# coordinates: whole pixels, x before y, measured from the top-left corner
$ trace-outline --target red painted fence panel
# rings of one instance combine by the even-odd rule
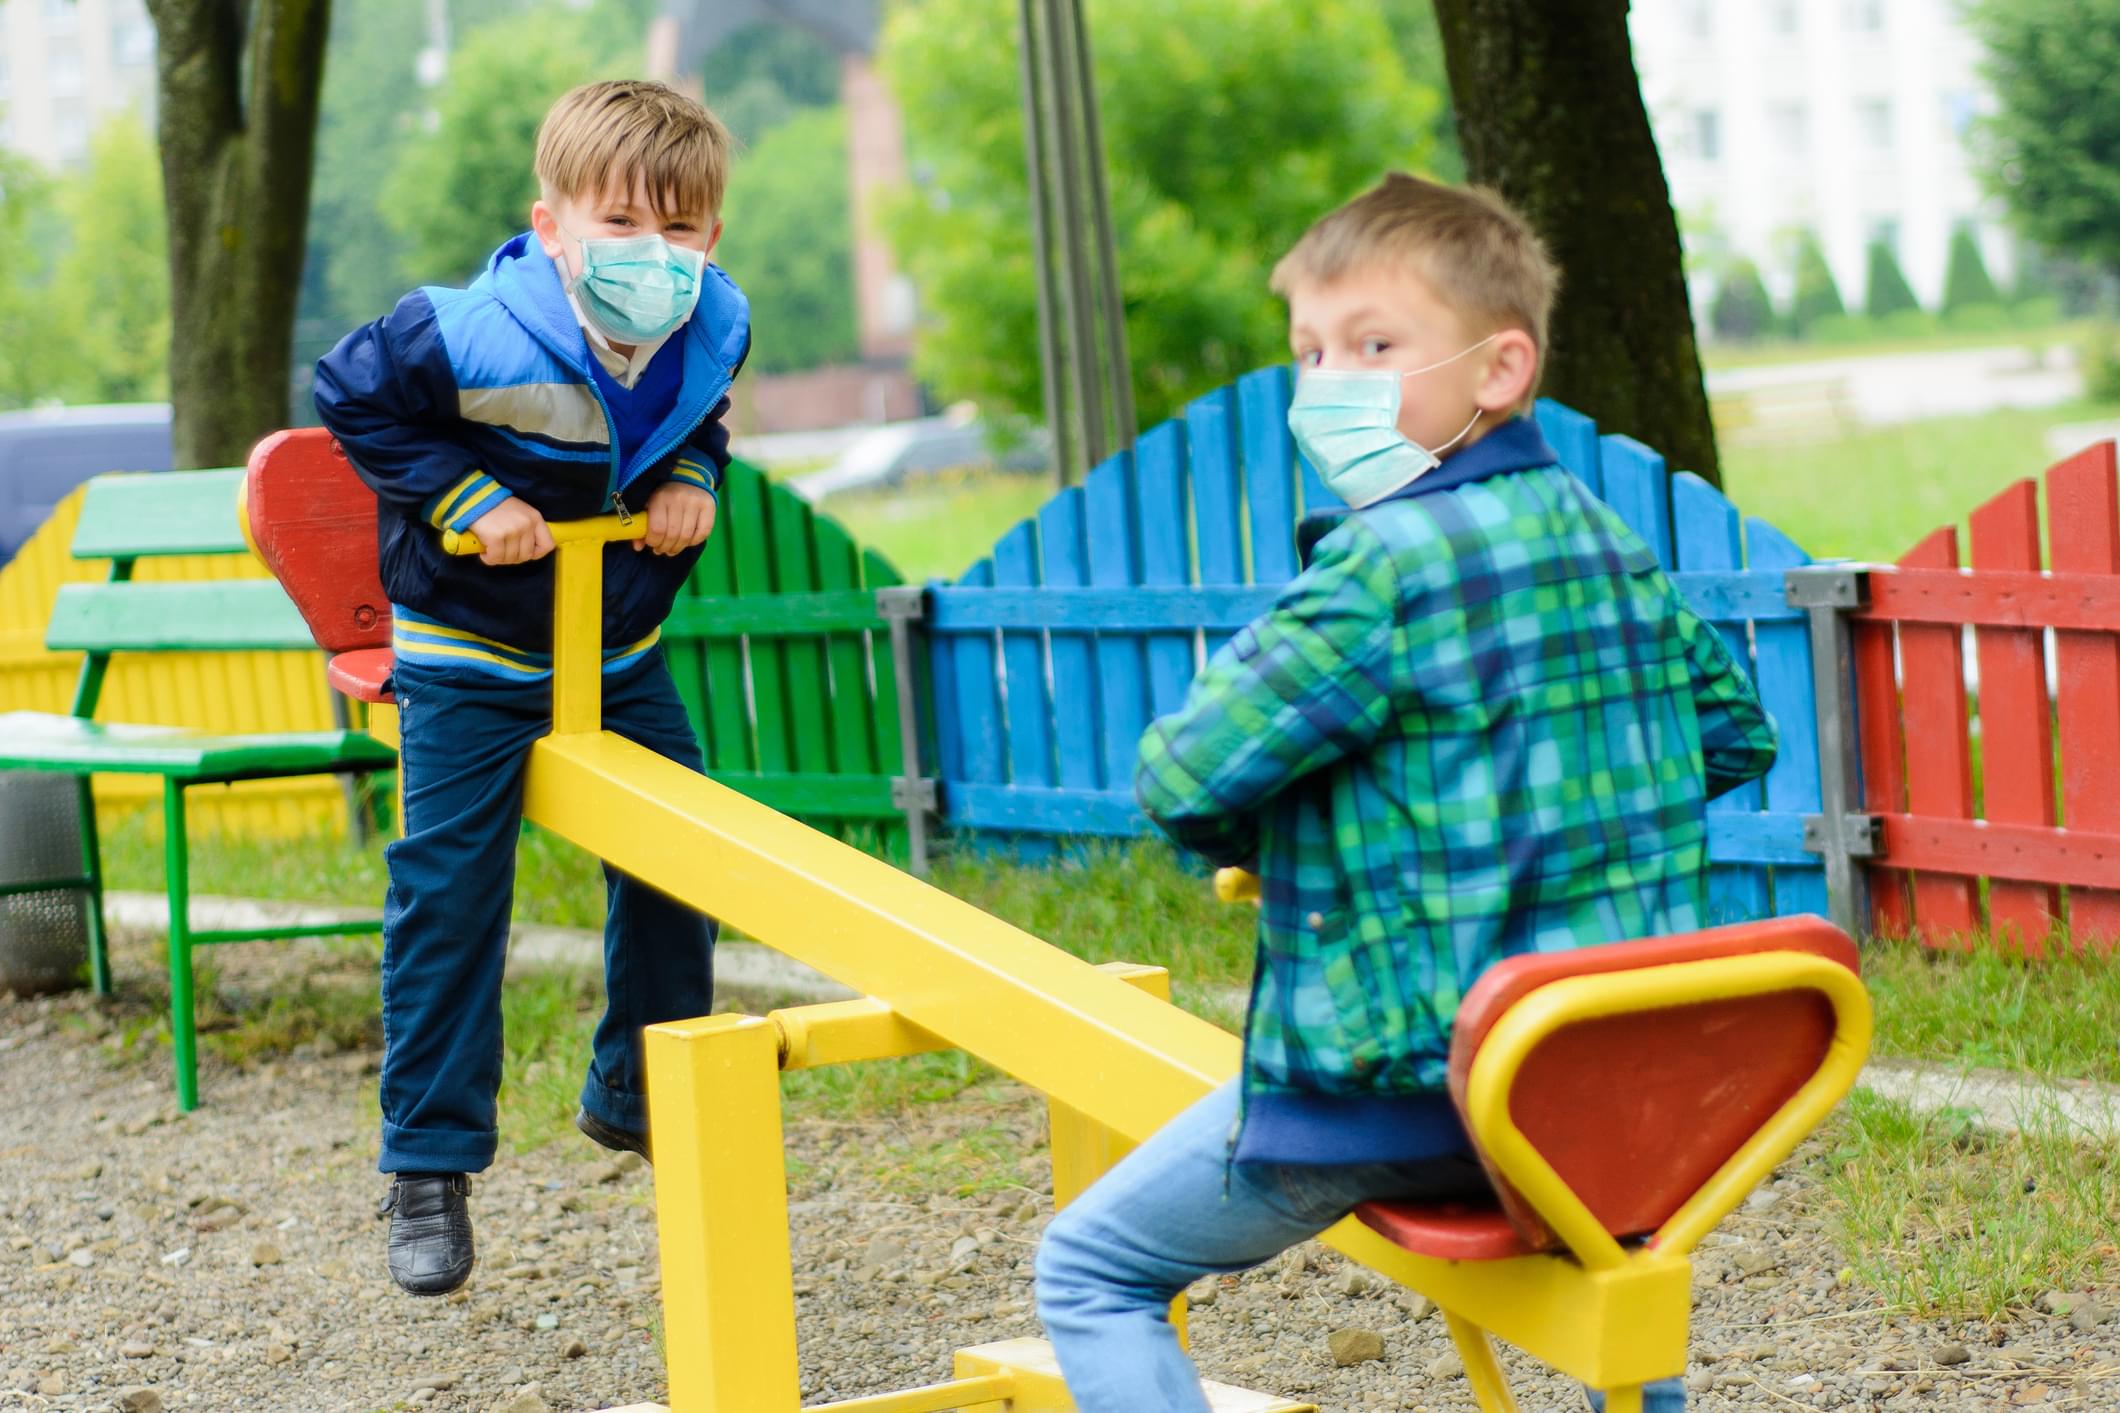
[[[2042,631],[1982,626],[1976,630],[1982,755],[1983,817],[1995,822],[2052,827],[2054,820],[2051,713],[2047,692]],[[1973,511],[1970,518],[1972,559],[1975,570],[2038,571],[2041,566],[2036,482],[2024,479]],[[2043,954],[2046,940],[2060,916],[2058,890],[2049,884],[1991,881],[1987,904],[1992,935],[2034,955]]]
[[[2071,830],[2120,832],[2120,639],[2111,633],[2059,631],[2056,636],[2057,686],[2063,821]],[[2116,501],[2115,447],[2106,441],[2052,468],[2047,475],[2051,560],[2056,572],[2120,575],[2120,501]],[[2075,944],[2108,952],[2120,937],[2120,891],[2072,887],[2069,900],[2070,933]]]
[[[1954,626],[1904,624],[1899,629],[1908,808],[1915,815],[1953,819],[1972,818],[1968,709],[1960,629]],[[1976,888],[1973,879],[1921,872],[1913,878],[1914,919],[1925,941],[1937,945],[1963,939],[1979,928]],[[1916,568],[1957,568],[1959,559],[1956,529],[1947,527],[1931,534],[1899,563]]]
[[[2049,570],[2043,569],[2037,481],[2020,480],[1971,513],[1972,568],[1960,571],[1956,529],[1939,528],[1892,568],[1873,572],[1868,605],[1851,616],[1864,809],[1882,819],[1884,856],[1870,867],[1873,932],[1917,936],[1932,946],[1960,945],[1983,928],[1999,941],[2039,956],[2065,923],[2070,944],[2107,953],[2120,946],[2120,459],[2110,441],[2082,452],[2047,472]],[[1976,646],[1981,818],[1977,818],[1963,637],[1970,629]],[[2050,679],[2046,633],[2054,634]]]

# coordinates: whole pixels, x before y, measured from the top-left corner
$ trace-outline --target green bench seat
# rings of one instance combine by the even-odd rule
[[[395,768],[395,752],[370,736],[350,729],[303,732],[225,733],[162,725],[97,722],[93,717],[114,652],[315,651],[315,641],[295,606],[276,580],[252,578],[191,582],[134,583],[134,565],[147,557],[248,554],[236,507],[243,470],[218,471],[104,475],[88,483],[71,549],[75,558],[111,560],[109,582],[62,586],[47,627],[46,647],[85,654],[71,714],[12,712],[0,714],[0,769],[64,772],[77,777],[82,825],[82,869],[78,876],[7,885],[8,893],[79,887],[88,890],[91,977],[98,994],[108,994],[110,977],[102,909],[103,881],[91,790],[93,773],[150,775],[162,778],[175,1086],[181,1110],[198,1105],[191,948],[211,943],[380,932],[379,920],[209,931],[192,927],[184,791],[194,785],[330,774],[350,776]]]
[[[0,714],[0,769],[41,769],[161,775],[193,784],[353,771],[389,770],[395,767],[395,752],[364,733],[350,730],[297,733],[218,734],[177,727],[96,722],[69,716],[21,711]]]

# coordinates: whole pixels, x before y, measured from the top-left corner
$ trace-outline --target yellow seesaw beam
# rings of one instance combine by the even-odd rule
[[[556,526],[554,730],[531,750],[524,815],[640,879],[883,1002],[913,1025],[989,1064],[1136,1144],[1239,1068],[1239,1039],[886,864],[600,728],[601,541],[638,536],[638,520]],[[1691,1272],[1682,1254],[1642,1253],[1619,1269],[1592,1270],[1544,1256],[1466,1265],[1411,1255],[1349,1218],[1323,1237],[1350,1257],[1432,1297],[1470,1331],[1491,1331],[1591,1385],[1618,1389],[1682,1369]],[[790,1313],[784,1218],[771,1243],[775,1277],[735,1250],[703,1278],[725,1296],[745,1290]],[[716,1064],[740,1065],[758,1081],[775,1070],[772,1023],[752,1018],[717,1017],[654,1030],[737,1030]],[[699,1183],[738,1184],[718,1197],[736,1210],[786,1210],[778,1176],[741,1162],[691,1174]],[[758,1130],[718,1135],[744,1147],[779,1148],[779,1115],[739,1098],[720,1106]],[[774,1319],[768,1344],[747,1349],[745,1362],[793,1370],[792,1319]],[[1486,1333],[1461,1343],[1471,1368],[1493,1371]],[[776,1382],[768,1399],[729,1405],[746,1413],[794,1403]],[[713,1376],[704,1363],[688,1361],[686,1380]],[[1494,1411],[1512,1407],[1505,1391],[1482,1401]],[[693,1076],[723,1094],[711,1072]],[[716,1106],[697,1095],[694,1112]]]
[[[861,992],[880,998],[908,1021],[1138,1143],[1239,1068],[1238,1038],[887,864],[621,738],[598,732],[546,737],[533,748],[525,794],[525,815],[628,872]],[[1412,1255],[1349,1218],[1324,1235],[1326,1243],[1598,1387],[1668,1375],[1667,1342],[1602,1314],[1653,1307],[1657,1333],[1683,1332],[1691,1300],[1685,1259],[1644,1257],[1617,1271],[1593,1272],[1543,1256],[1466,1266]],[[1631,1298],[1584,1302],[1589,1286],[1635,1291]]]

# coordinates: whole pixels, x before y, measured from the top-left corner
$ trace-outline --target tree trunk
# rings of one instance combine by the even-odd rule
[[[315,132],[331,0],[147,0],[158,34],[159,132],[171,261],[171,383],[175,464],[180,467],[240,465],[257,439],[288,421],[290,343],[303,259]]]
[[[1719,485],[1719,465],[1685,285],[1677,224],[1640,91],[1627,26],[1628,0],[1435,0],[1469,180],[1497,189],[1524,213],[1547,241],[1563,275],[1542,391],[1596,419],[1603,431],[1629,434],[1663,454],[1673,471],[1686,468]]]

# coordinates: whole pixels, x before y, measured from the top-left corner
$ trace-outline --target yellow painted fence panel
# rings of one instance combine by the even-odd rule
[[[218,731],[324,730],[334,726],[321,652],[252,652],[244,653],[122,653],[113,655],[96,716],[100,720],[178,725]],[[69,552],[83,493],[76,489],[0,573],[0,710],[68,711],[71,706],[82,654],[48,652],[42,644],[58,589],[67,582],[100,582],[109,576],[108,560],[74,560]],[[344,797],[331,777],[249,782],[190,790],[187,801],[194,829],[276,836],[345,829]],[[139,559],[134,579],[145,582],[269,577],[248,554]],[[108,821],[112,810],[152,807],[159,799],[160,779],[140,776],[98,776],[95,793]]]

